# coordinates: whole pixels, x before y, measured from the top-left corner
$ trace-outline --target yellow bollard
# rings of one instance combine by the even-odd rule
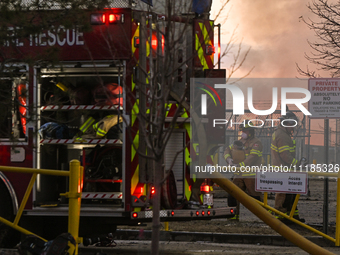
[[[264,192],[263,201],[264,205],[267,205],[268,197],[268,192]]]
[[[300,196],[300,194],[297,194],[296,196],[292,207],[291,210],[289,217],[293,217],[295,212],[295,210],[297,206]]]
[[[169,222],[164,222],[164,227],[165,231],[169,231]]]
[[[82,176],[80,162],[77,160],[72,160],[70,163],[70,170],[69,187],[69,191],[67,196],[69,199],[69,205],[68,228],[68,232],[75,238],[76,242],[76,246],[70,245],[69,254],[73,254],[78,255],[78,244],[80,240],[78,236],[79,232],[80,208],[81,204],[81,182],[82,182],[81,178]]]

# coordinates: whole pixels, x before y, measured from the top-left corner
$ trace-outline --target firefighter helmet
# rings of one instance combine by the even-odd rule
[[[297,126],[299,122],[299,118],[292,112],[287,110],[286,115],[282,115],[279,117],[281,125],[287,127],[287,126],[291,126],[293,127]]]
[[[247,131],[254,130],[255,128],[252,122],[248,120],[244,120],[243,124],[241,124],[239,129],[242,131]]]
[[[252,122],[248,120],[244,120],[243,123],[244,124],[241,124],[239,129],[241,130],[239,131],[246,132],[244,131],[249,131],[249,137],[254,137],[255,133],[255,128]]]
[[[94,104],[98,106],[109,105],[118,105],[123,106],[123,88],[119,85],[115,83],[109,83],[104,86],[100,84],[100,85],[96,86],[92,93],[93,93],[94,103]]]

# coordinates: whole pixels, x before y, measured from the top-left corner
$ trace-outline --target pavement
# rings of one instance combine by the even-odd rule
[[[267,235],[245,234],[236,234],[204,232],[196,232],[174,231],[160,231],[160,240],[166,242],[204,242],[224,244],[249,244],[264,245],[287,246],[295,246],[294,244],[287,240],[283,237],[279,235]],[[143,230],[141,235],[141,231],[135,230],[117,230],[114,234],[114,240],[132,240],[136,241],[151,240],[152,230]],[[306,236],[306,240],[307,239],[320,246],[325,247],[330,247],[334,246],[334,243],[322,237],[316,236]]]
[[[159,254],[164,255],[176,255],[180,254],[187,255],[221,255],[230,254],[237,255],[241,254],[264,255],[270,254],[281,255],[291,255],[295,254],[300,255],[306,255],[308,253],[296,247],[272,246],[255,244],[257,245],[245,244],[229,244],[213,243],[204,241],[190,242],[167,242],[161,241],[159,245],[160,250]],[[151,241],[132,241],[126,240],[124,241],[117,241],[117,246],[113,248],[92,248],[80,249],[80,254],[87,255],[93,254],[100,255],[108,254],[109,255],[113,254],[128,255],[139,255],[150,254]],[[334,253],[335,254],[340,254],[340,248],[336,247],[327,247],[325,249]]]
[[[242,255],[246,254],[259,255],[305,255],[308,253],[296,247],[291,246],[287,247],[283,246],[267,245],[262,245],[258,244],[254,245],[248,244],[229,244],[213,243],[204,241],[190,242],[169,242],[161,241],[159,244],[160,255],[176,255],[180,254],[187,255],[226,255],[224,254]],[[87,247],[79,246],[79,255],[147,255],[151,254],[150,253],[151,242],[143,240],[138,241],[126,240],[118,240],[116,243],[116,247]],[[14,249],[0,249],[0,255],[19,255],[18,251]],[[335,254],[340,254],[340,247],[326,247],[325,249]]]

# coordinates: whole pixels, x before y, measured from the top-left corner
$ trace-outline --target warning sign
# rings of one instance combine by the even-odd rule
[[[340,118],[340,99],[339,101],[340,93],[340,79],[334,78],[328,78],[330,79],[322,78],[313,78],[308,80],[309,90],[311,94],[311,98],[308,105],[310,114],[312,114],[309,118]]]
[[[256,172],[255,190],[261,192],[275,192],[284,193],[303,194],[307,194],[308,186],[308,176],[306,172]]]

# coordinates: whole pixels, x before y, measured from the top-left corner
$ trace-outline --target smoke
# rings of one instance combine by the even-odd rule
[[[311,50],[306,40],[314,40],[314,32],[308,29],[307,25],[301,20],[302,15],[306,20],[311,14],[307,8],[308,0],[301,0],[297,1],[287,0],[276,1],[266,0],[235,0],[230,2],[231,8],[227,22],[222,27],[225,31],[221,42],[225,41],[223,37],[236,27],[237,37],[238,41],[243,41],[243,51],[251,47],[250,52],[246,60],[234,77],[240,77],[247,73],[253,66],[254,68],[249,77],[266,78],[291,78],[299,76],[296,67],[296,63],[304,69],[307,65],[311,66],[304,57],[304,53],[310,53]],[[230,57],[222,60],[222,67],[227,68],[232,62],[234,58]],[[219,6],[219,1],[213,1],[213,13],[217,13]],[[219,18],[216,22],[221,22]]]
[[[254,67],[248,78],[307,78],[302,76],[297,72],[296,64],[305,71],[307,67],[311,70],[317,70],[318,67],[308,62],[305,58],[305,54],[309,55],[312,51],[307,41],[317,41],[313,30],[309,29],[301,18],[314,20],[318,19],[308,10],[307,5],[313,0],[301,0],[297,1],[291,0],[230,0],[229,7],[229,15],[226,23],[223,24],[224,17],[217,18],[216,23],[222,23],[222,37],[221,41],[225,44],[229,39],[232,32],[237,26],[237,39],[235,43],[242,41],[243,45],[242,49],[244,53],[250,47],[252,47],[244,63],[239,70],[232,76],[235,78],[242,77],[246,74]],[[253,96],[260,99],[255,102],[256,107],[262,108],[271,104],[271,92],[272,87],[288,87],[296,85],[289,82],[281,83],[276,80],[274,84],[262,81],[258,84],[254,81],[254,86],[257,85],[259,95]],[[312,132],[311,144],[323,145],[323,136]],[[222,59],[222,68],[228,68],[234,61],[232,55]],[[323,130],[322,120],[313,120],[311,126],[313,130]],[[212,8],[212,17],[217,14],[221,7],[219,0],[214,0]],[[324,77],[328,77],[327,73],[317,72]],[[307,87],[307,81],[305,81],[305,85],[299,84],[299,87]],[[333,122],[330,126],[335,129]],[[238,51],[236,46],[233,51]]]

